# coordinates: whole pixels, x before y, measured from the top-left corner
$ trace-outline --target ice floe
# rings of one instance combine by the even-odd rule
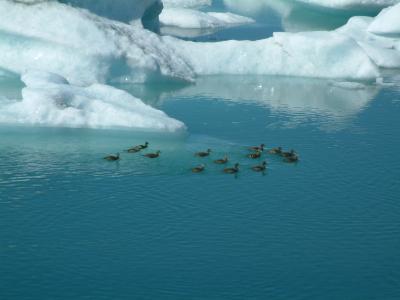
[[[305,32],[303,33],[275,33],[273,38],[256,41],[228,41],[213,43],[200,43],[184,41],[169,37],[164,38],[169,41],[170,47],[175,47],[175,51],[189,63],[198,75],[233,74],[241,75],[248,74],[278,75],[329,78],[339,78],[351,80],[375,80],[379,75],[378,69],[365,52],[353,39],[335,32]]]
[[[328,0],[330,1],[324,0],[295,0],[298,2],[306,4],[316,8],[327,9],[334,9],[347,11],[368,12],[374,12],[378,11],[383,8],[399,3],[399,0]]]
[[[121,90],[106,85],[96,84],[85,87],[80,87],[69,84],[67,80],[59,75],[38,71],[30,71],[22,76],[22,81],[27,85],[22,91],[22,100],[0,102],[0,123],[25,124],[48,126],[101,128],[127,128],[139,130],[147,130],[173,132],[184,130],[184,124],[169,117],[164,113],[145,104],[140,100]]]
[[[161,77],[192,81],[194,76],[189,66],[168,47],[160,36],[142,28],[139,24],[135,26],[97,16],[85,10],[76,8],[56,2],[43,2],[33,5],[29,5],[3,0],[0,5],[0,67],[9,71],[20,74],[29,69],[39,69],[59,74],[76,84],[87,84],[112,81],[141,82]]]
[[[376,34],[400,38],[400,3],[392,7],[384,9],[371,23],[368,28],[368,31]]]
[[[253,19],[230,13],[202,12],[197,10],[181,8],[167,8],[163,10],[160,16],[160,21],[161,25],[166,26],[170,26],[182,28],[195,29],[219,28],[226,27],[230,27],[248,23],[252,23],[255,21]]]
[[[368,29],[375,18],[370,17],[352,17],[347,24],[337,30],[338,33],[349,36],[356,41],[359,45],[378,66],[385,68],[400,68],[400,48],[398,47],[400,44],[400,39],[393,38],[374,34],[368,31]]]
[[[168,7],[185,8],[199,8],[205,6],[209,6],[212,4],[212,0],[162,0],[164,7]]]

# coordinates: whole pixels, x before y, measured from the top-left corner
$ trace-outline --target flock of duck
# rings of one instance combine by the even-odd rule
[[[276,147],[278,148],[273,148],[267,151],[269,154],[276,155],[282,157],[285,162],[290,163],[295,163],[299,161],[299,156],[293,149],[288,152],[283,151],[282,147]],[[250,152],[245,156],[249,159],[257,159],[261,158],[264,153],[265,149],[265,145],[261,144],[260,146],[255,146],[247,148]],[[140,145],[134,146],[124,151],[130,153],[137,153],[149,147],[149,143],[145,142],[144,144]],[[251,167],[254,172],[265,172],[268,164],[265,159],[262,163]],[[239,173],[239,163],[237,163],[232,167],[227,167],[223,169],[223,172],[227,174],[235,174]],[[202,173],[206,168],[206,164],[201,164],[197,166],[190,169],[194,173]],[[120,153],[107,155],[104,159],[108,161],[118,161],[120,158]],[[195,153],[195,156],[201,158],[210,157],[212,150],[208,149],[207,151]],[[216,164],[221,165],[225,165],[230,161],[227,155],[225,157],[212,161]],[[162,151],[155,151],[157,152],[144,154],[143,156],[151,159],[155,159],[159,157]]]

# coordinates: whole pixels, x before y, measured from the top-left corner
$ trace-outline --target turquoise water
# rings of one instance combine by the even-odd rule
[[[127,90],[185,123],[189,129],[183,134],[134,133],[130,131],[51,128],[0,125],[0,299],[297,299],[400,299],[400,293],[400,181],[400,164],[397,158],[400,148],[400,78],[397,71],[385,74],[385,85],[350,88],[320,80],[286,78],[218,76],[199,79],[196,85],[180,86],[122,86]],[[276,157],[265,155],[270,167],[264,176],[248,169],[255,163],[245,158],[246,146],[260,144],[296,149],[302,159],[297,165],[286,164]],[[149,160],[139,155],[122,153],[122,160],[116,163],[103,161],[102,157],[146,140],[151,143],[151,150],[162,150],[161,159]],[[212,164],[212,159],[222,157],[227,152],[233,162],[241,162],[241,172],[237,177],[223,174],[221,168]],[[0,99],[19,97],[21,84],[16,80],[0,80]],[[208,166],[205,174],[192,174],[189,168],[203,162]],[[193,152],[213,148],[212,158],[197,159]]]

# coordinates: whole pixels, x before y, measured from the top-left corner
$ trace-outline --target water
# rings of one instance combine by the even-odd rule
[[[301,299],[400,299],[400,220],[400,164],[397,158],[399,151],[400,78],[396,71],[385,74],[386,85],[345,88],[341,84],[309,79],[223,76],[200,78],[195,86],[123,86],[130,91],[188,125],[188,134],[135,133],[128,131],[50,128],[4,125],[0,126],[0,299]],[[255,163],[245,158],[246,146],[263,143],[270,147],[280,145],[298,150],[302,161],[293,165],[282,162],[278,157],[268,156],[269,168],[265,175],[251,172],[248,168]],[[197,159],[193,152],[213,148],[212,158],[219,158],[228,152],[233,162],[241,162],[241,172],[237,177],[223,174],[220,167],[212,164],[212,159]],[[122,153],[122,149],[146,141],[151,142],[151,150],[163,150],[159,160],[150,160],[139,155]],[[19,97],[21,84],[15,80],[0,83],[0,98]],[[115,163],[106,162],[102,158],[106,153],[121,151],[122,161]],[[204,174],[192,174],[189,168],[203,162],[208,166]]]

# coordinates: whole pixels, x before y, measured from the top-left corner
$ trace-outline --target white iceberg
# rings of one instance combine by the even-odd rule
[[[140,100],[121,90],[106,85],[94,84],[87,87],[80,87],[69,84],[65,78],[54,74],[38,71],[30,71],[21,77],[26,86],[22,91],[22,100],[0,102],[0,123],[25,124],[58,127],[119,128],[127,128],[139,130],[148,130],[168,132],[182,131],[185,127],[183,123],[169,117],[164,113],[145,104]]]
[[[212,4],[212,0],[162,0],[164,7],[168,7],[183,8],[199,8],[205,6],[209,6]]]
[[[256,41],[228,41],[213,43],[200,43],[183,41],[170,37],[165,37],[165,41],[169,41],[170,47],[174,47],[179,56],[184,58],[198,75],[233,74],[239,75],[250,74],[277,75],[344,79],[349,80],[373,80],[380,75],[377,67],[361,47],[353,39],[341,34],[333,32],[306,32],[304,33],[275,33],[273,38]]]
[[[400,37],[400,4],[399,4],[392,7],[384,9],[372,22],[369,26],[368,29],[369,32],[381,35],[390,36]]]
[[[331,9],[346,11],[369,12],[375,12],[380,10],[383,8],[399,3],[399,0],[328,0],[330,1],[322,0],[296,0],[297,2],[306,4],[316,8],[327,9],[333,10]]]
[[[81,85],[109,81],[142,82],[153,78],[168,77],[188,81],[193,81],[194,74],[186,62],[175,54],[173,50],[166,45],[160,36],[142,28],[140,24],[134,26],[100,17],[87,11],[56,2],[43,2],[28,5],[4,0],[0,2],[0,68],[19,74],[31,69],[36,69],[53,72],[67,78],[70,82]]]
[[[162,26],[170,26],[188,29],[198,29],[217,28],[230,27],[254,22],[254,20],[250,18],[230,13],[202,12],[197,10],[182,8],[167,8],[162,11],[159,17]]]
[[[355,40],[371,59],[379,66],[385,68],[400,68],[400,50],[397,45],[400,45],[400,39],[391,38],[374,34],[368,31],[371,23],[374,22],[374,18],[370,17],[352,17],[346,25],[345,25],[335,31],[341,34],[346,35]]]

